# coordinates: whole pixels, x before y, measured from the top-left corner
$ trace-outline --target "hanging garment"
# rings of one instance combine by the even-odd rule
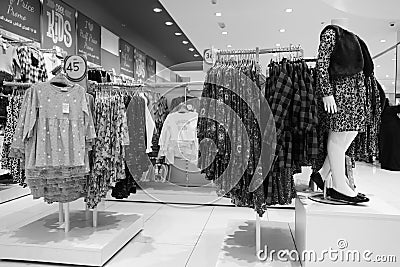
[[[153,152],[157,153],[158,155],[159,147],[159,139],[163,125],[164,122],[166,118],[169,113],[166,97],[162,96],[153,106],[154,119],[156,127],[153,136],[152,142],[152,146]]]
[[[183,158],[197,165],[198,153],[197,127],[198,119],[198,112],[192,112],[182,113],[176,112],[168,115],[164,123],[161,133],[159,143],[160,148],[159,157],[164,156],[169,164],[174,164],[175,157]]]
[[[382,122],[380,132],[380,158],[381,168],[392,171],[400,171],[400,150],[399,152],[400,144],[400,116],[399,118],[400,110],[400,106],[387,106],[382,115]]]
[[[44,58],[41,52],[34,48],[25,46],[17,47],[17,53],[20,64],[21,72],[21,76],[22,82],[31,83],[43,82],[47,81],[48,77]]]
[[[89,208],[93,208],[105,197],[107,193],[117,182],[126,178],[125,163],[126,146],[129,145],[129,140],[127,119],[125,103],[126,94],[118,91],[101,91],[97,90],[95,98],[95,122],[97,137],[93,145],[94,163],[93,170],[90,175],[87,190],[87,194],[85,201]]]
[[[25,177],[23,166],[21,164],[21,159],[14,158],[9,156],[15,130],[18,121],[19,115],[23,100],[24,95],[24,91],[22,90],[15,90],[10,96],[9,101],[7,107],[7,115],[2,153],[1,160],[1,165],[2,169],[9,170],[13,178],[13,181],[25,187],[26,185],[24,181]]]
[[[135,181],[139,181],[143,174],[143,173],[147,171],[151,163],[146,153],[146,137],[145,130],[146,132],[145,110],[146,108],[144,99],[139,96],[134,96],[129,98],[127,110],[127,118],[129,134],[129,146],[126,147],[126,172],[129,173],[126,178],[117,182],[112,191],[112,196],[118,199],[128,198],[131,193],[135,193],[136,191]]]
[[[259,66],[251,62],[227,63],[222,62],[218,63],[208,71],[202,94],[198,127],[198,135],[200,146],[199,166],[206,175],[207,179],[215,180],[219,195],[229,196],[235,205],[254,208],[261,216],[265,211],[267,206],[279,204],[283,205],[290,204],[296,196],[294,185],[293,175],[301,171],[301,166],[308,166],[313,164],[318,154],[318,141],[317,128],[318,122],[313,71],[302,61],[292,61],[284,60],[278,63],[272,62],[268,68],[268,78],[266,79],[261,75]],[[265,91],[260,90],[265,87]]]
[[[0,72],[4,72],[15,77],[20,67],[20,62],[18,57],[16,48],[13,46],[5,43],[0,40]]]
[[[82,197],[83,191],[86,181],[85,175],[89,172],[87,148],[96,136],[91,114],[85,96],[85,89],[77,84],[70,87],[57,87],[48,82],[34,85],[26,91],[18,122],[11,147],[10,156],[17,157],[23,159],[26,178],[26,182],[31,190],[34,199],[43,197],[46,202],[70,202]]]

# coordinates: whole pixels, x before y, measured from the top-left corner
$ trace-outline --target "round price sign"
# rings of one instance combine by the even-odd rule
[[[64,70],[68,79],[73,82],[79,82],[83,80],[86,77],[87,73],[87,68],[88,68],[86,59],[82,56],[78,55],[72,55],[74,56],[69,56],[65,58],[64,65]]]
[[[204,61],[208,64],[212,64],[213,62],[213,56],[212,51],[211,49],[207,49],[205,50],[204,51],[204,57],[203,55]]]

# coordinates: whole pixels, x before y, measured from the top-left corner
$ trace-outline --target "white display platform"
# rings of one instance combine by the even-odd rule
[[[266,221],[267,218],[263,218],[261,222],[261,249],[265,249],[266,245],[269,253],[273,258],[264,259],[260,260],[256,255],[255,240],[255,221],[229,221],[225,239],[223,241],[216,266],[217,267],[241,267],[245,266],[258,267],[300,267],[301,265],[299,261],[282,261],[277,258],[277,253],[270,254],[273,250],[277,251],[284,250],[295,251],[294,238],[288,223]]]
[[[128,242],[143,229],[144,222],[141,214],[128,214],[117,212],[98,212],[98,228],[92,228],[92,220],[86,220],[85,211],[70,211],[70,232],[66,233],[58,224],[58,213],[54,213],[19,228],[1,234],[0,239],[0,259],[56,263],[92,266],[102,266]]]
[[[296,215],[295,234],[296,246],[300,254],[304,251],[315,253],[319,260],[316,260],[307,256],[305,261],[301,262],[303,267],[324,266],[383,266],[400,266],[400,251],[399,247],[400,233],[400,210],[372,196],[370,202],[358,206],[344,205],[328,205],[312,201],[307,198],[298,198],[296,201]],[[332,258],[327,255],[323,256],[323,250],[333,251]],[[390,256],[395,256],[397,263],[389,262],[395,260]],[[383,260],[387,262],[377,262]],[[324,256],[325,260],[321,261]]]

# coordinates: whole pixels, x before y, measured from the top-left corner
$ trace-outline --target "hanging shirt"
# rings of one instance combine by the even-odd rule
[[[43,82],[47,81],[48,77],[45,65],[45,61],[43,55],[39,51],[31,47],[23,46],[17,48],[17,53],[20,64],[21,70],[21,74],[23,82],[32,83]]]
[[[177,112],[168,115],[164,123],[159,140],[160,149],[159,156],[165,156],[168,162],[172,164],[174,163],[174,158],[177,157],[185,159],[197,165],[198,155],[197,124],[198,118],[198,112],[191,112],[181,113]]]
[[[52,69],[53,71],[56,67],[61,65],[62,63],[61,59],[59,59],[56,55],[56,54],[51,53],[47,53],[43,56],[44,58],[46,71],[47,73],[48,79],[52,79],[54,76],[52,73]]]
[[[19,68],[20,63],[17,54],[16,48],[12,46],[5,43],[0,42],[0,72],[5,72],[13,76],[17,75],[16,74],[17,68]]]

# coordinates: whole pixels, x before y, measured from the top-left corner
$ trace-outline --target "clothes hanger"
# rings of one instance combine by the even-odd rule
[[[179,106],[178,113],[188,113],[189,111],[186,105],[186,103],[181,103]]]
[[[64,87],[62,88],[69,87],[73,87],[73,84],[68,80],[63,72],[59,72],[56,76],[51,79],[50,82],[51,84],[56,86],[59,87]]]

